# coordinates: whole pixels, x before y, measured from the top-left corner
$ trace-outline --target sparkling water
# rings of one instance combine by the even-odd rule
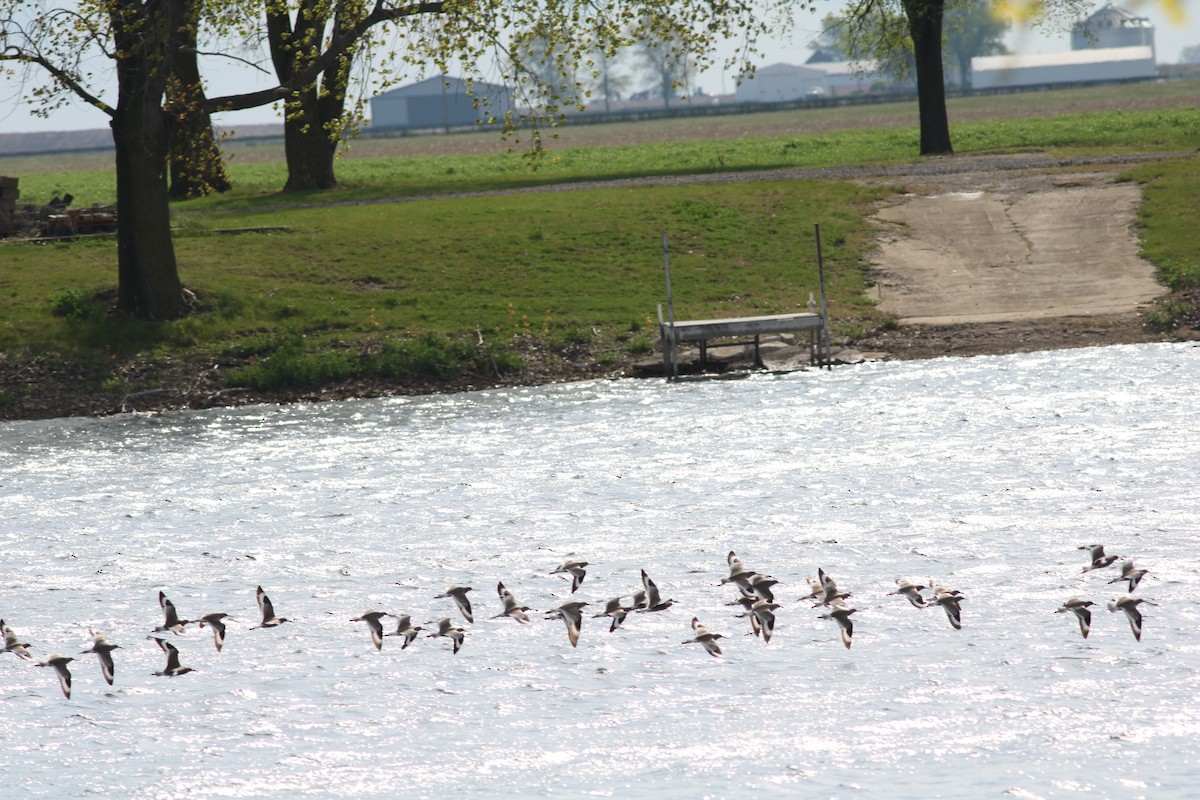
[[[593,795],[623,797],[1194,797],[1200,784],[1200,560],[1195,549],[1200,521],[1200,349],[1179,344],[1108,347],[1011,356],[890,363],[712,381],[619,380],[441,396],[11,423],[0,425],[0,614],[41,661],[54,652],[75,656],[73,697],[65,699],[52,671],[0,653],[4,797],[485,797]],[[752,635],[725,577],[731,548],[753,569],[777,577],[778,623],[769,645]],[[163,653],[147,636],[161,621],[159,590],[188,618],[222,610],[232,615],[222,653],[205,629],[167,635],[193,673],[166,679]],[[377,653],[358,615],[371,608],[409,615],[429,632],[443,616],[467,629],[462,651],[424,634],[405,650],[390,636]],[[1093,542],[1150,570],[1134,594],[1147,600],[1142,642],[1106,603],[1122,594],[1118,565],[1084,574]],[[819,567],[831,573],[856,609],[852,649],[843,647],[835,624],[801,598]],[[889,593],[898,577],[940,581],[965,594],[959,632],[939,607],[920,609]],[[633,613],[614,634],[597,614],[607,598],[640,590],[643,568],[674,605],[662,613]],[[590,562],[575,598],[589,602],[578,647],[571,648],[563,623],[544,614],[570,598],[570,582],[548,572],[568,558]],[[106,686],[90,647],[89,626],[117,642],[115,685]],[[498,580],[537,611],[529,625],[499,618]],[[1096,601],[1090,638],[1058,607],[1072,595]],[[719,659],[690,643],[692,616],[724,636]],[[453,584],[473,586],[474,624],[438,595]],[[254,596],[260,584],[289,624],[261,630]]]

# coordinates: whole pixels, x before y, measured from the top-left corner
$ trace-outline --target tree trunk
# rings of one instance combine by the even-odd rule
[[[118,307],[120,311],[142,320],[169,320],[184,316],[188,311],[178,271],[171,233],[168,191],[166,178],[167,148],[166,116],[153,100],[119,104],[111,122],[116,153],[118,274]]]
[[[232,186],[219,148],[213,134],[211,116],[204,106],[205,96],[197,61],[195,27],[191,25],[178,35],[184,38],[172,62],[172,73],[166,88],[167,101],[166,105],[172,119],[170,134],[170,175],[169,194],[171,198],[183,199],[228,191]]]
[[[953,154],[947,113],[942,54],[942,36],[944,0],[903,0],[914,48],[920,127],[920,155]]]
[[[343,59],[339,59],[321,73],[320,79],[296,93],[285,103],[285,153],[288,175],[284,192],[330,189],[337,186],[334,165],[338,141],[330,132],[330,127],[339,124],[345,109],[346,86],[354,53],[352,48]],[[284,84],[311,64],[330,18],[330,9],[315,0],[302,0],[293,21],[284,9],[267,6],[267,40],[274,68],[280,83]],[[333,37],[356,19],[353,4],[335,3],[333,10]]]
[[[288,192],[329,189],[337,186],[334,164],[338,143],[331,138],[325,127],[326,121],[321,112],[322,105],[316,96],[316,90],[309,90],[302,93],[299,99],[288,103],[284,125],[285,141],[285,153],[288,175],[284,190]]]
[[[169,31],[177,29],[183,20],[175,16],[179,4],[142,6],[133,0],[113,7],[112,21],[116,50],[122,54],[117,60],[118,104],[110,120],[114,138],[118,223],[118,310],[138,319],[155,321],[170,320],[184,316],[188,309],[178,271],[171,233],[167,177],[167,163],[169,139],[168,118],[162,106],[165,77],[162,63],[168,49]]]

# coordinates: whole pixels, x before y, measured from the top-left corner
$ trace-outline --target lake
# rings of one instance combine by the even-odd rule
[[[0,652],[5,781],[13,797],[427,797],[848,797],[1191,798],[1200,784],[1200,555],[1199,348],[1190,344],[1150,344],[978,358],[886,363],[713,381],[616,380],[436,396],[0,424],[0,614],[39,661],[56,652],[74,656],[72,699],[61,693],[52,671]],[[769,645],[751,634],[725,578],[731,549],[752,569],[777,577],[777,625]],[[218,610],[233,615],[221,653],[206,629],[165,634],[194,672],[169,679],[151,630],[162,623],[161,590],[187,619]],[[1117,565],[1084,573],[1094,542],[1150,571],[1133,594],[1147,600],[1142,641],[1105,604],[1124,594]],[[821,567],[852,597],[853,648],[803,595]],[[937,608],[916,608],[892,592],[897,578],[935,579],[963,593],[961,631]],[[660,613],[632,613],[615,633],[598,614],[607,598],[640,590],[643,568],[675,605]],[[577,648],[547,611],[570,599],[570,582],[549,572],[568,558],[590,562],[575,598],[588,602]],[[377,652],[359,615],[369,609],[408,614],[427,630],[405,650],[390,636]],[[103,682],[88,627],[118,643],[114,686]],[[498,581],[537,611],[529,625],[499,618]],[[1058,606],[1074,595],[1096,602],[1090,637]],[[693,616],[724,636],[719,659],[690,643]],[[438,595],[453,584],[473,586],[474,624]],[[467,630],[461,652],[426,634],[445,616]],[[290,623],[258,630],[257,585]]]

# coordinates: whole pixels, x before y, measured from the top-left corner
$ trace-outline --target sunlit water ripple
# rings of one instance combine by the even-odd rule
[[[1193,345],[1148,345],[856,367],[711,382],[608,381],[447,396],[4,424],[0,429],[0,613],[39,656],[84,650],[91,625],[119,644],[115,687],[104,685],[93,655],[76,655],[74,698],[63,698],[51,673],[0,653],[5,797],[249,797],[484,796],[825,797],[1193,797],[1200,782],[1200,661],[1197,551],[1200,353]],[[579,596],[594,603],[637,589],[643,567],[678,604],[665,613],[634,615],[615,633],[588,617],[576,650],[558,620],[495,620],[497,579],[538,610],[560,604],[570,585],[548,571],[569,556],[592,562]],[[453,582],[473,585],[477,619],[457,656],[444,640],[421,638],[403,652],[391,638],[377,654],[356,615],[371,607],[412,614],[417,623],[458,614],[435,595]],[[718,585],[728,549],[783,581],[776,638],[764,646],[726,604],[734,591]],[[173,638],[194,673],[174,679],[152,677],[164,659],[146,635],[158,623],[161,588],[187,617],[221,609],[234,615],[222,654],[200,629]],[[1136,592],[1149,600],[1142,642],[1102,603],[1119,595],[1114,569],[1084,574],[1082,545],[1100,541],[1152,571]],[[819,565],[835,576],[858,608],[853,650],[843,649],[835,626],[797,598]],[[965,592],[963,631],[952,631],[940,609],[919,610],[888,593],[896,576],[935,577]],[[693,614],[726,636],[722,660],[683,642]],[[1088,641],[1058,605],[1073,594],[1100,602]],[[254,586],[262,584],[290,625],[255,631]]]

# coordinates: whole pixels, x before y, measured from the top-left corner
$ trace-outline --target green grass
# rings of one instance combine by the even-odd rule
[[[1142,186],[1144,200],[1138,211],[1137,222],[1142,243],[1142,255],[1158,267],[1160,280],[1175,294],[1200,290],[1200,234],[1197,230],[1195,216],[1196,199],[1200,194],[1200,158],[1192,158],[1156,163],[1129,170],[1122,177],[1136,181]],[[1164,297],[1156,302],[1156,306],[1147,316],[1148,322],[1161,330],[1172,330],[1191,308],[1177,297]]]
[[[722,140],[699,140],[638,145],[560,149],[549,152],[533,166],[521,153],[341,159],[336,167],[341,187],[335,196],[344,201],[558,184],[588,180],[609,180],[652,174],[665,175],[855,164],[881,164],[914,161],[920,134],[915,126],[844,130],[818,135],[795,134]],[[1109,111],[958,123],[951,129],[957,154],[1035,150],[1066,155],[1110,150],[1185,151],[1200,148],[1200,108],[1180,108],[1131,112]],[[239,209],[326,201],[329,193],[279,194],[287,173],[281,160],[240,163],[235,157],[229,168],[236,189],[228,194],[183,203],[189,209]],[[32,171],[21,175],[22,197],[45,198],[68,191],[76,197],[76,205],[113,202],[116,182],[108,167],[66,172]]]
[[[209,211],[202,217],[211,227],[284,225],[290,232],[228,236],[180,234],[175,244],[184,281],[199,295],[202,313],[148,330],[130,323],[114,324],[84,300],[115,284],[115,242],[109,241],[6,246],[6,268],[0,276],[1,348],[31,343],[45,348],[99,344],[112,351],[244,340],[289,329],[320,345],[352,338],[431,332],[455,336],[478,330],[491,342],[522,335],[547,337],[565,347],[591,338],[593,325],[611,335],[651,326],[656,304],[663,300],[661,230],[669,233],[676,308],[679,313],[764,314],[792,310],[816,289],[814,222],[822,224],[831,301],[849,311],[862,288],[862,256],[870,238],[862,211],[888,191],[838,183],[809,181],[718,186],[651,187],[433,200],[417,203],[360,205],[240,212]]]
[[[98,386],[143,387],[114,372],[110,364],[134,355],[163,363],[184,356],[237,367],[230,382],[266,389],[372,378],[439,377],[461,369],[497,375],[520,368],[522,345],[537,341],[557,359],[583,347],[608,359],[649,353],[656,337],[656,306],[665,300],[660,233],[668,233],[676,316],[694,318],[770,314],[798,310],[817,289],[814,224],[821,226],[829,305],[836,332],[853,336],[888,323],[865,297],[866,259],[873,233],[866,216],[891,190],[828,180],[677,186],[648,186],[356,204],[343,201],[570,182],[588,179],[789,166],[828,166],[913,160],[916,129],[896,127],[616,147],[575,148],[551,153],[535,173],[515,154],[346,159],[338,164],[343,189],[303,196],[278,194],[284,167],[278,162],[233,163],[237,190],[226,196],[175,204],[176,246],[183,281],[197,295],[198,312],[183,320],[158,325],[115,319],[107,314],[116,282],[116,245],[112,240],[0,245],[0,350],[17,359],[42,352],[87,364],[84,374]],[[953,127],[958,153],[1044,149],[1059,153],[1194,150],[1200,145],[1200,110],[1170,108],[1126,113],[1100,112],[968,122]],[[1200,160],[1193,157],[1138,167],[1126,175],[1144,185],[1146,198],[1138,219],[1145,255],[1158,265],[1171,288],[1196,287],[1200,278],[1200,238],[1195,235],[1194,208],[1200,182]],[[82,202],[111,200],[110,170],[22,173],[22,196],[71,191]],[[215,229],[256,227],[268,232],[214,236]]]

